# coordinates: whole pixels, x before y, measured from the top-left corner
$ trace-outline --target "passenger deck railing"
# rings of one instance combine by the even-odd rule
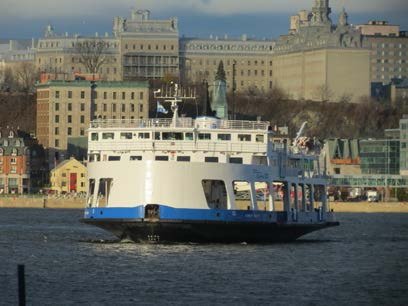
[[[151,118],[149,119],[97,119],[91,122],[90,128],[138,128],[136,129],[144,128],[148,129],[157,128],[191,128],[211,122],[214,125],[211,125],[210,129],[227,129],[257,131],[255,130],[267,131],[270,125],[269,122],[256,121],[234,120],[207,119],[178,118],[175,126],[171,118]]]

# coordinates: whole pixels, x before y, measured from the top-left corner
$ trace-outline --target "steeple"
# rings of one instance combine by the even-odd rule
[[[339,18],[338,25],[340,26],[344,26],[348,25],[348,16],[347,11],[346,13],[344,6],[343,9],[339,16]]]
[[[312,9],[312,24],[315,25],[320,25],[331,24],[331,21],[329,16],[331,12],[331,8],[329,6],[329,0],[315,0],[315,3]]]

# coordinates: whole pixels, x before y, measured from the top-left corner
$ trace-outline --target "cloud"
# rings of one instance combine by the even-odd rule
[[[129,10],[137,5],[137,8],[150,9],[155,14],[166,15],[167,13],[177,17],[177,11],[190,11],[195,14],[199,13],[215,15],[223,15],[267,13],[285,13],[290,14],[302,9],[309,9],[312,7],[314,0],[137,0],[63,0],[0,0],[0,18],[15,19],[31,19],[68,18],[78,18],[90,16],[111,16],[128,14]],[[406,10],[406,0],[331,0],[331,6],[338,11],[341,7],[345,6],[350,13],[373,12],[385,12]]]

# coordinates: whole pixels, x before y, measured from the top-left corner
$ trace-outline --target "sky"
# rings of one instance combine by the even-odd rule
[[[92,36],[96,32],[103,33],[112,31],[112,20],[114,16],[129,17],[132,8],[151,10],[153,19],[167,19],[171,17],[178,17],[180,35],[199,37],[219,36],[223,38],[226,33],[229,37],[237,37],[243,34],[260,39],[276,38],[280,35],[287,33],[289,25],[289,16],[302,9],[311,9],[314,0],[0,0],[0,39],[9,39],[36,38],[41,37],[46,25],[50,23],[54,26],[56,32],[62,34],[66,32]],[[338,12],[345,7],[349,15],[349,21],[353,24],[365,23],[369,20],[387,20],[391,23],[401,25],[401,30],[408,30],[408,0],[331,0],[330,5],[333,11],[332,20],[336,21]]]

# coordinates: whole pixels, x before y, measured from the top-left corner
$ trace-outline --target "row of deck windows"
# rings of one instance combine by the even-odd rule
[[[239,164],[243,164],[243,158],[241,157],[230,157],[229,159],[229,163]],[[182,162],[189,162],[191,161],[191,157],[189,156],[177,156],[175,161]],[[218,157],[208,156],[206,157],[205,157],[204,161],[210,163],[218,163],[219,161]],[[169,156],[165,155],[158,155],[154,157],[156,161],[169,161]],[[108,156],[108,161],[119,161],[121,160],[121,156],[115,155],[111,155],[113,156]],[[141,161],[143,160],[142,156],[138,155],[136,156],[130,156],[129,159],[131,161]],[[91,153],[90,158],[90,162],[97,161],[101,160],[99,155],[92,155]]]
[[[183,133],[179,132],[154,132],[154,140],[174,140],[179,141],[186,140],[190,141],[194,140],[194,135],[190,132]],[[218,141],[231,141],[231,134],[221,134],[213,135],[210,133],[199,133],[197,137],[198,140],[215,140],[216,136]],[[151,134],[148,132],[141,132],[137,133],[127,132],[122,132],[119,136],[121,140],[142,139],[150,139]],[[249,134],[237,134],[237,140],[244,142],[251,142],[253,135]],[[111,140],[115,139],[115,133],[111,132],[102,133],[102,140]],[[258,143],[264,143],[264,135],[256,135],[254,140]],[[91,141],[99,141],[99,133],[91,133]]]

